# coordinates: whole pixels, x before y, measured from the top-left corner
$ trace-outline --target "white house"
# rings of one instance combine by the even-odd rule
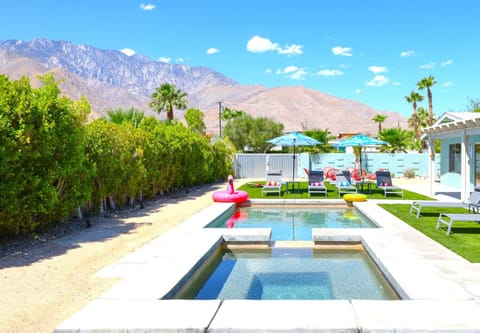
[[[433,126],[424,129],[424,134],[422,138],[427,141],[430,155],[429,164],[429,182],[430,194],[433,195],[433,186],[435,178],[439,176],[441,183],[450,186],[459,188],[462,200],[466,199],[476,187],[480,188],[480,113],[470,112],[445,112],[437,121]],[[441,144],[441,150],[440,175],[434,174],[434,140],[440,140]]]

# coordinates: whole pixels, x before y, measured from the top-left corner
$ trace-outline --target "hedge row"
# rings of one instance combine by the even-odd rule
[[[34,233],[75,214],[91,214],[136,200],[164,193],[180,187],[212,182],[218,179],[225,179],[231,169],[231,153],[221,140],[212,145],[209,140],[189,130],[180,123],[161,122],[154,118],[145,118],[137,128],[127,122],[120,125],[100,119],[87,123],[89,108],[88,102],[84,99],[75,102],[61,95],[57,84],[51,76],[44,76],[42,88],[32,88],[28,79],[24,78],[12,82],[5,75],[0,75],[0,208],[0,236],[7,237],[14,235]]]

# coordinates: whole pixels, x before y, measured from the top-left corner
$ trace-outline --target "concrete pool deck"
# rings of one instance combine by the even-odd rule
[[[209,300],[162,300],[187,276],[222,242],[269,242],[270,229],[203,229],[206,224],[230,208],[230,204],[213,204],[176,227],[97,273],[98,277],[122,277],[122,281],[58,326],[54,332],[260,332],[480,332],[480,265],[470,263],[412,228],[377,206],[378,200],[355,204],[358,210],[382,227],[377,229],[313,229],[312,233],[314,241],[346,241],[361,242],[403,299],[396,301],[345,300],[319,301],[295,301]],[[309,204],[339,203],[343,200],[308,200]]]

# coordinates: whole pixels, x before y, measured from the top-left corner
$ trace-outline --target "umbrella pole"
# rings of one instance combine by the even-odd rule
[[[293,175],[292,180],[294,183],[295,179],[294,179],[295,177],[295,158],[296,158],[295,154],[296,150],[295,149],[295,143],[293,146]],[[295,186],[294,184],[293,182],[293,186]]]
[[[361,180],[363,183],[363,177],[362,162],[362,146],[360,146],[360,172]]]

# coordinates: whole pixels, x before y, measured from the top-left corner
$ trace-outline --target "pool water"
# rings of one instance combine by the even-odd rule
[[[253,206],[239,208],[230,216],[220,218],[207,227],[224,228],[272,228],[272,240],[312,240],[312,228],[376,228],[376,225],[360,214],[354,208],[334,207],[303,207],[273,206]]]
[[[320,250],[312,248],[270,248],[268,249],[249,249],[227,250],[219,255],[220,259],[203,272],[197,280],[187,282],[188,290],[183,290],[174,298],[201,299],[223,299],[288,300],[305,300],[360,299],[383,300],[399,299],[397,295],[364,250]]]

